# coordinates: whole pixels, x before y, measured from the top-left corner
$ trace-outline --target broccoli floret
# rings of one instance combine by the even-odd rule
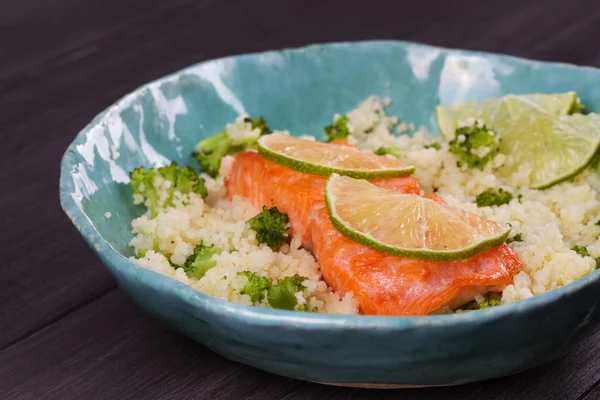
[[[483,309],[487,308],[501,305],[501,300],[499,299],[490,299],[484,302],[480,303],[479,304],[479,309]]]
[[[508,204],[513,198],[513,194],[501,188],[497,191],[492,190],[494,189],[489,189],[477,195],[475,201],[477,207],[495,206],[499,206],[504,204]]]
[[[169,188],[169,195],[166,201],[166,205],[173,205],[173,193],[178,192],[184,194],[195,193],[200,194],[204,199],[208,194],[208,192],[204,181],[191,167],[187,166],[182,168],[178,168],[176,163],[172,162],[169,166],[162,167],[158,169],[159,172],[165,180],[171,181],[171,184]]]
[[[211,176],[215,178],[218,174],[222,158],[226,156],[229,152],[231,147],[231,140],[225,131],[224,131],[207,138],[197,144],[196,149],[193,155],[199,162],[201,170]]]
[[[402,159],[402,154],[400,149],[396,147],[390,146],[385,146],[377,149],[374,153],[374,154],[379,155],[385,155],[389,154],[398,159]]]
[[[459,156],[460,160],[457,164],[459,167],[465,165],[471,168],[477,168],[481,169],[494,158],[498,151],[498,136],[496,132],[488,127],[484,124],[480,126],[477,121],[471,126],[461,127],[457,129],[455,139],[450,142],[450,151]]]
[[[267,291],[271,289],[272,281],[270,278],[261,276],[249,271],[245,271],[243,272],[239,272],[238,275],[247,277],[247,281],[243,288],[240,290],[240,294],[245,294],[249,295],[252,302],[255,303],[260,301],[264,299]]]
[[[179,168],[176,162],[172,162],[169,166],[147,169],[140,167],[133,170],[130,174],[131,183],[133,190],[134,198],[141,195],[141,200],[147,207],[151,218],[154,218],[158,213],[157,209],[173,206],[173,199],[175,191],[184,194],[195,193],[200,195],[205,198],[208,193],[206,188],[204,179],[200,178],[196,172],[189,166]],[[164,182],[156,182],[157,177],[161,177]],[[164,191],[167,193],[158,193],[156,190]],[[167,180],[170,184],[166,185]]]
[[[479,303],[475,300],[469,302],[464,304],[455,310],[468,311],[473,311],[501,305],[500,293],[489,293],[484,295],[485,301]]]
[[[571,250],[575,251],[576,253],[582,257],[588,257],[590,256],[589,252],[586,247],[578,246],[574,246]]]
[[[310,308],[308,304],[304,303],[304,304],[299,305],[297,310],[301,312],[309,312]]]
[[[513,237],[506,240],[506,243],[509,244],[513,242],[523,242],[522,233],[518,233]]]
[[[434,142],[423,146],[423,148],[427,149],[432,148],[438,151],[441,149],[441,145],[438,143]]]
[[[574,246],[571,250],[575,251],[576,253],[582,257],[591,257],[589,252],[587,248],[582,246]],[[595,268],[598,269],[600,268],[600,258],[595,258],[596,266]]]
[[[297,311],[304,312],[318,312],[318,307],[316,306],[314,306],[311,310],[310,307],[308,304],[304,303],[304,304],[299,305]]]
[[[157,237],[155,233],[152,233],[152,244],[150,248],[138,248],[137,253],[138,254],[136,254],[138,258],[142,258],[145,257],[147,252],[151,250],[158,252],[160,251],[159,246],[159,242]]]
[[[252,124],[252,129],[260,128],[260,136],[261,136],[272,133],[272,132],[266,123],[265,119],[261,116],[258,119],[254,118],[248,117],[243,120],[248,123],[248,122]]]
[[[293,310],[297,303],[297,298],[295,297],[295,293],[305,290],[303,283],[307,278],[296,275],[284,278],[277,285],[273,285],[268,291],[267,298],[270,304],[273,308],[280,309]]]
[[[136,204],[145,204],[150,211],[151,217],[156,216],[156,210],[159,205],[158,197],[154,185],[154,181],[158,173],[156,168],[147,170],[143,167],[139,167],[130,172],[130,179],[135,201],[135,195],[141,196],[141,201],[137,201]]]
[[[349,135],[348,122],[348,118],[342,115],[338,115],[334,123],[325,127],[324,130],[328,141],[333,141],[339,139],[346,139]]]
[[[289,227],[289,218],[287,214],[281,212],[275,207],[267,209],[267,206],[263,206],[262,211],[251,219],[247,221],[250,226],[256,233],[256,237],[259,243],[265,243],[272,249],[276,251],[280,248],[283,243],[287,240]]]
[[[226,130],[225,130],[203,140],[197,144],[193,155],[199,162],[201,170],[211,176],[215,178],[218,174],[222,158],[228,155],[243,151],[249,148],[256,148],[258,137],[247,139],[249,138],[239,140],[230,138]],[[259,128],[260,132],[259,136],[269,134],[272,132],[268,127],[264,118],[262,116],[257,119],[249,117],[245,118],[243,122],[251,123],[253,129]]]
[[[182,267],[188,277],[192,278],[201,279],[206,273],[210,269],[216,266],[216,261],[212,259],[213,255],[219,254],[221,252],[213,247],[215,246],[206,246],[201,243],[201,244],[195,247],[193,252],[186,260]]]

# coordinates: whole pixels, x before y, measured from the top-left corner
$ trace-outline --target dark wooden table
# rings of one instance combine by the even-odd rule
[[[0,399],[119,399],[174,398],[331,399],[396,398],[409,399],[600,399],[600,330],[589,338],[567,357],[511,377],[458,387],[394,391],[372,391],[322,386],[280,377],[226,360],[144,315],[124,294],[87,247],[61,211],[58,200],[59,158],[76,133],[105,107],[140,84],[196,62],[226,55],[331,41],[385,38],[411,40],[444,46],[493,51],[546,60],[600,66],[600,0],[590,0],[418,1],[348,0],[341,1],[147,0],[0,0],[0,368]]]

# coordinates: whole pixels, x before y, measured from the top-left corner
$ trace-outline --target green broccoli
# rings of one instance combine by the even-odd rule
[[[269,288],[267,296],[269,303],[273,308],[280,309],[293,310],[297,303],[297,298],[295,297],[295,293],[303,291],[306,287],[302,284],[307,278],[297,275],[286,277],[277,284]]]
[[[389,154],[396,158],[396,159],[400,159],[402,158],[402,154],[400,149],[396,147],[390,146],[385,146],[377,149],[374,153],[374,154],[379,155],[385,155]]]
[[[173,162],[168,166],[159,168],[159,171],[164,178],[172,182],[169,188],[169,195],[166,201],[166,205],[173,205],[173,195],[176,191],[182,194],[196,193],[205,198],[208,194],[204,179],[199,177],[199,176],[191,167],[187,166],[182,168],[178,168],[177,163]]]
[[[265,119],[261,116],[260,117],[256,119],[254,118],[248,117],[243,120],[247,123],[251,123],[253,129],[259,128],[260,130],[260,136],[261,136],[272,133],[272,131],[268,126],[266,123]]]
[[[469,302],[464,304],[455,310],[468,311],[474,311],[487,308],[501,305],[500,293],[489,293],[484,296],[486,301],[479,303],[475,300]]]
[[[434,142],[431,143],[423,146],[424,149],[427,149],[432,148],[438,151],[442,148],[441,147],[440,143]]]
[[[576,253],[582,257],[591,257],[589,252],[587,248],[582,246],[574,246],[574,247],[570,249],[576,252]],[[594,268],[599,269],[600,267],[600,258],[595,258],[596,267]]]
[[[213,255],[219,254],[221,252],[213,247],[215,246],[206,246],[201,243],[195,247],[193,252],[186,260],[182,267],[188,277],[192,278],[201,279],[206,273],[210,269],[216,266],[216,261],[212,259]]]
[[[518,233],[513,237],[506,240],[506,243],[509,244],[515,242],[523,242],[522,233]]]
[[[255,303],[260,301],[264,299],[267,291],[271,289],[272,281],[270,278],[261,276],[249,271],[238,272],[239,276],[247,276],[247,281],[243,288],[240,290],[240,294],[245,294],[249,295],[252,302]]]
[[[224,131],[207,138],[197,144],[196,149],[193,155],[199,162],[201,170],[211,176],[215,178],[218,174],[222,158],[228,155],[231,145],[231,141],[225,131]]]
[[[498,136],[496,132],[484,124],[480,126],[477,121],[471,126],[460,127],[456,131],[456,138],[449,143],[451,152],[455,153],[460,159],[457,164],[459,167],[466,165],[471,168],[476,168],[483,169],[485,165],[492,160],[498,151]]]
[[[249,148],[256,148],[258,138],[242,139],[234,139],[230,138],[226,130],[225,130],[199,142],[196,146],[193,156],[198,160],[202,171],[213,177],[217,176],[220,168],[222,157],[242,151]],[[273,132],[268,127],[264,118],[262,116],[257,119],[249,117],[245,118],[243,122],[251,123],[253,129],[259,128],[260,132],[259,137]]]
[[[157,209],[174,205],[173,200],[175,191],[184,194],[195,193],[200,195],[205,198],[208,193],[206,188],[204,179],[200,178],[196,172],[189,166],[179,168],[176,162],[172,162],[170,165],[158,168],[145,169],[144,167],[140,167],[133,170],[130,174],[131,184],[133,189],[134,197],[141,196],[141,202],[147,206],[151,218],[155,218],[158,213]],[[171,182],[168,186],[163,183],[159,185],[155,185],[157,177],[161,177],[162,180]],[[162,193],[157,192],[157,190],[166,190],[166,196]]]
[[[588,257],[590,256],[589,252],[586,247],[580,246],[574,246],[571,250],[575,251],[576,253],[582,257]]]
[[[156,233],[152,232],[152,244],[150,248],[138,248],[136,256],[139,258],[141,258],[145,257],[147,252],[151,250],[158,252],[160,251],[159,246],[159,242]],[[150,234],[146,234],[147,237]]]
[[[496,191],[492,189],[488,189],[481,193],[476,196],[475,202],[477,207],[496,206],[507,204],[512,200],[513,194],[501,188]]]
[[[334,123],[325,127],[324,130],[328,141],[333,141],[339,139],[344,139],[349,136],[348,119],[347,117],[339,114],[336,118]]]
[[[251,219],[247,221],[250,226],[256,233],[256,237],[259,243],[265,243],[272,249],[276,251],[280,248],[283,243],[287,240],[289,227],[289,218],[287,214],[281,212],[275,207],[267,209],[267,206],[263,206],[262,211]]]
[[[480,303],[479,304],[479,309],[483,309],[487,308],[501,305],[501,300],[499,299],[490,299],[484,302]]]
[[[159,175],[156,168],[147,170],[143,167],[139,167],[130,172],[130,179],[135,201],[135,195],[143,196],[135,203],[137,204],[144,203],[150,211],[151,217],[156,216],[156,210],[159,206],[158,196],[154,187],[154,181],[157,175]]]
[[[310,307],[308,304],[304,303],[304,304],[299,305],[297,311],[304,312],[318,312],[318,307],[316,306],[314,306],[311,310]]]

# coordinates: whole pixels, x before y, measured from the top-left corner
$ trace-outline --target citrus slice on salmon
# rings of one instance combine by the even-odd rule
[[[332,223],[343,235],[363,245],[386,254],[415,259],[445,261],[465,259],[499,246],[506,241],[510,232],[509,228],[466,211],[452,207],[444,203],[414,194],[405,194],[379,187],[367,181],[334,174],[328,179],[325,190],[325,196]]]
[[[269,160],[300,172],[313,175],[328,176],[334,173],[355,178],[372,179],[398,177],[411,175],[414,171],[415,167],[391,158],[363,152],[352,146],[340,144],[328,144],[320,142],[296,138],[282,133],[275,133],[263,136],[258,140],[258,151],[260,155]]]

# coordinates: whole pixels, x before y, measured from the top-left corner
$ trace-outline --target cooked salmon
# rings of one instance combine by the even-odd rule
[[[488,291],[499,291],[512,282],[512,278],[522,267],[516,255],[506,244],[465,260],[443,262],[408,259],[384,254],[348,239],[336,230],[332,224],[325,203],[324,190],[326,178],[302,173],[264,159],[255,152],[244,152],[236,155],[229,173],[225,180],[228,198],[237,195],[248,199],[257,207],[274,205],[289,216],[291,225],[291,235],[300,238],[304,246],[312,250],[319,264],[325,281],[339,294],[352,293],[359,303],[360,310],[363,314],[408,316],[427,315],[444,309],[457,307]],[[378,186],[405,193],[420,194],[419,183],[412,176],[371,181]],[[438,195],[428,195],[434,200],[444,202]]]

